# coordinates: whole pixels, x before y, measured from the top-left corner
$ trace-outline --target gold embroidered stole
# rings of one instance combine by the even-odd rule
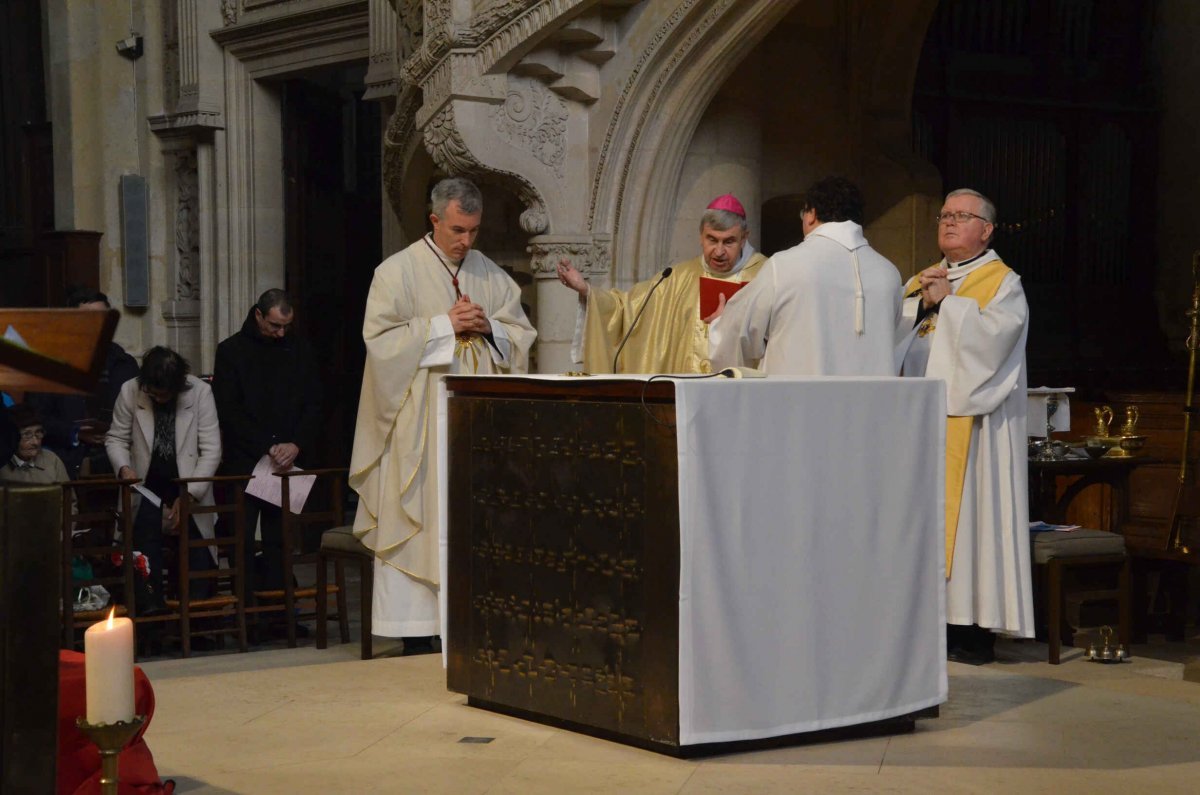
[[[946,569],[946,579],[950,579],[964,484],[974,420],[974,416],[948,416],[947,421],[946,446],[946,517],[945,521]],[[1001,283],[1010,270],[1001,260],[993,260],[964,277],[952,295],[974,299],[982,312],[995,296]],[[926,334],[931,333],[936,329],[936,314],[927,316],[921,325]],[[905,288],[905,293],[911,292],[919,282],[915,276]],[[925,327],[931,318],[935,319]]]

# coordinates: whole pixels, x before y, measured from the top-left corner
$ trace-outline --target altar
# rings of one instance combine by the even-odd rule
[[[439,400],[443,623],[449,688],[467,694],[469,703],[678,755],[714,747],[911,718],[945,701],[947,692],[944,616],[944,387],[939,380],[887,378],[641,379],[635,377],[455,376],[445,379]]]

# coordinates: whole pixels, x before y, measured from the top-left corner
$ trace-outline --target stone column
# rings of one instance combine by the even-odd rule
[[[195,373],[204,372],[200,341],[200,199],[197,154],[190,141],[180,141],[181,147],[165,150],[170,164],[169,179],[173,184],[174,199],[166,214],[170,228],[164,238],[171,242],[164,258],[167,262],[169,278],[168,297],[162,304],[161,310],[166,329],[166,344],[187,359]]]
[[[528,249],[537,289],[538,322],[538,370],[544,373],[560,373],[579,369],[579,365],[571,360],[570,350],[575,330],[579,303],[577,294],[559,283],[556,274],[556,266],[560,260],[567,260],[592,281],[596,281],[609,271],[611,241],[605,236],[564,236],[540,235],[531,239]]]

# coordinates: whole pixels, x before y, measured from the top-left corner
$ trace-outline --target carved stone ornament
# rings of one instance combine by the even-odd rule
[[[194,150],[180,151],[175,158],[176,196],[175,240],[177,262],[175,294],[179,300],[198,299],[200,294],[198,262],[199,258],[199,200],[197,158]]]
[[[545,232],[549,226],[549,215],[539,193],[526,177],[516,173],[483,165],[468,148],[457,129],[452,105],[446,105],[430,119],[424,129],[424,140],[426,147],[435,163],[448,174],[480,177],[511,186],[526,208],[520,215],[519,224],[527,234],[535,235]]]
[[[514,80],[510,85],[505,102],[491,111],[493,129],[508,143],[528,152],[562,179],[566,145],[567,107],[561,99],[535,80]]]
[[[223,21],[226,26],[233,25],[237,23],[239,12],[239,4],[240,0],[220,0],[221,4],[221,10]]]
[[[457,128],[451,106],[445,106],[429,120],[424,130],[425,145],[436,164],[449,174],[467,174],[476,173],[482,170],[481,165],[465,144]]]
[[[451,0],[423,0],[424,16],[423,33],[439,50],[448,46],[450,38],[450,31],[452,15],[451,8]]]
[[[533,241],[526,249],[531,255],[531,269],[534,274],[543,276],[556,275],[556,266],[562,260],[567,260],[576,268],[587,276],[595,276],[608,273],[610,269],[611,257],[611,242],[605,238],[589,241],[585,240],[571,241]]]
[[[402,63],[414,54],[421,46],[424,34],[424,14],[422,0],[393,0],[398,19],[397,44],[397,50],[396,57],[397,63]]]
[[[383,138],[383,160],[382,165],[384,189],[393,212],[397,218],[401,217],[403,190],[406,171],[411,154],[410,150],[416,133],[415,115],[421,104],[421,92],[411,86],[401,86],[395,109],[390,118]]]

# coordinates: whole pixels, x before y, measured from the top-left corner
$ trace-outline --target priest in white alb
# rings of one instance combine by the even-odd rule
[[[524,372],[535,334],[521,306],[519,289],[511,277],[473,246],[482,218],[482,196],[475,184],[455,177],[439,182],[432,191],[430,219],[433,231],[377,266],[369,292],[363,329],[367,352],[350,469],[350,484],[359,497],[353,533],[376,554],[372,616],[374,635],[405,638],[405,654],[433,650],[432,637],[440,634],[438,602],[439,568],[436,413],[436,381],[443,374],[464,373]]]
[[[905,288],[897,354],[902,363],[902,375],[944,379],[947,389],[946,535],[948,655],[951,660],[979,665],[993,660],[995,632],[1024,639],[1034,635],[1029,538],[1026,423],[1027,411],[1025,353],[1028,325],[1028,307],[1019,276],[990,248],[996,217],[995,205],[975,190],[963,189],[949,193],[938,216],[938,240],[945,259],[915,275]]]
[[[712,320],[709,336],[712,368],[746,366],[781,375],[896,375],[894,334],[899,310],[900,275],[894,264],[869,246],[862,230],[863,199],[858,187],[843,177],[828,177],[815,183],[805,194],[801,214],[804,242],[771,257],[755,280],[725,303],[722,296]]]
[[[701,256],[676,264],[627,290],[592,288],[578,270],[565,261],[558,264],[559,280],[580,295],[576,332],[571,357],[591,373],[711,373],[708,357],[708,327],[701,317],[701,289],[734,290],[755,278],[766,259],[749,244],[746,212],[740,201],[730,193],[711,201],[699,224]]]

